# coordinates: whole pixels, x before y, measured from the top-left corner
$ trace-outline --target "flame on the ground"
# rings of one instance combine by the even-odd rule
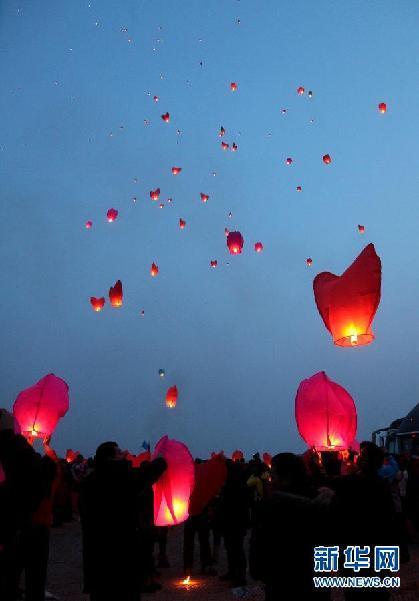
[[[182,584],[188,586],[190,584],[191,580],[190,576],[187,576],[182,582]]]

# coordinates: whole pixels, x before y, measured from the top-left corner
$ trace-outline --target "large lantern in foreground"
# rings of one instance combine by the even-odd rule
[[[68,385],[64,380],[52,374],[48,374],[40,380],[34,385],[20,392],[13,405],[13,413],[20,426],[22,433],[26,436],[44,438],[52,435],[59,420],[67,413],[69,406],[69,402]]]
[[[241,254],[244,243],[243,235],[238,231],[228,232],[226,244],[229,250],[230,254]]]
[[[301,382],[298,389],[295,401],[295,415],[298,431],[309,447],[313,447],[320,451],[329,450],[341,450],[349,448],[356,437],[357,423],[357,416],[355,404],[351,396],[343,387],[329,379],[326,373],[322,371]]]
[[[372,322],[380,301],[381,293],[381,262],[376,252],[373,244],[369,244],[341,276],[326,272],[321,273],[316,276],[313,283],[314,294],[317,307],[326,327],[332,335],[335,345],[347,347],[365,345],[370,343],[375,339],[371,327]]]
[[[160,478],[153,486],[154,494],[154,522],[156,526],[172,526],[184,522],[189,516],[188,509],[189,501],[194,485],[194,461],[187,447],[182,443],[164,436],[156,445],[152,458],[163,457],[167,464],[167,469]]]

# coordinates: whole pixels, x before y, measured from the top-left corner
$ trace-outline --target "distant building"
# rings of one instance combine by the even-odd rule
[[[388,427],[378,429],[372,433],[372,440],[380,446],[384,446],[390,453],[403,453],[407,452],[412,454],[419,455],[419,402],[408,414],[406,417],[395,420]]]

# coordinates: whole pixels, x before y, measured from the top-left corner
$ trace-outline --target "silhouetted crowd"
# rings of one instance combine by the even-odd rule
[[[419,528],[419,458],[414,456],[391,456],[371,442],[363,442],[359,452],[317,452],[313,449],[300,456],[281,452],[265,463],[257,453],[247,463],[244,458],[225,459],[226,477],[220,489],[198,515],[192,515],[183,525],[184,541],[182,578],[198,573],[194,563],[195,538],[199,546],[199,573],[218,578],[234,589],[245,588],[249,577],[263,584],[267,601],[306,599],[331,600],[331,591],[313,587],[313,551],[316,546],[395,545],[400,547],[401,563],[410,561],[408,544]],[[0,409],[0,601],[39,601],[54,597],[45,592],[48,560],[50,528],[60,526],[79,516],[82,529],[84,592],[94,601],[139,601],[141,594],[160,591],[159,571],[170,567],[166,549],[170,528],[154,526],[153,487],[168,467],[163,457],[144,461],[137,468],[114,441],[99,445],[93,460],[76,453],[68,453],[66,459],[60,459],[51,447],[48,439],[44,441],[42,454],[36,452],[31,442],[13,431],[13,418]],[[345,600],[368,599],[389,600],[389,592],[382,589],[346,589]],[[226,550],[228,573],[218,575],[217,564],[222,543]],[[197,459],[196,466],[206,461]],[[365,574],[373,574],[372,567]]]

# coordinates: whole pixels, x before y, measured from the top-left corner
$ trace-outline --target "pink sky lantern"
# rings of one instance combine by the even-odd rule
[[[118,216],[118,210],[114,209],[115,208],[110,208],[107,212],[107,219],[110,223],[115,221]]]
[[[356,436],[357,426],[357,414],[354,400],[343,387],[329,379],[326,373],[322,371],[301,382],[298,389],[295,401],[295,415],[298,431],[309,447],[313,447],[319,451],[348,449],[353,443]]]
[[[156,526],[173,526],[184,522],[189,516],[188,510],[190,497],[194,487],[195,473],[193,457],[184,443],[164,437],[156,444],[152,459],[162,456],[167,463],[167,469],[158,481],[153,485],[154,495],[154,522]]]
[[[210,501],[218,495],[227,477],[227,473],[226,460],[223,454],[215,454],[209,460],[203,463],[195,465],[195,485],[190,499],[189,508],[189,514],[192,516],[201,514]]]
[[[23,435],[42,438],[52,435],[60,418],[64,417],[69,408],[69,396],[68,392],[69,388],[66,382],[53,374],[48,374],[40,380],[34,385],[20,392],[14,403],[13,409],[13,413],[20,426]]]

